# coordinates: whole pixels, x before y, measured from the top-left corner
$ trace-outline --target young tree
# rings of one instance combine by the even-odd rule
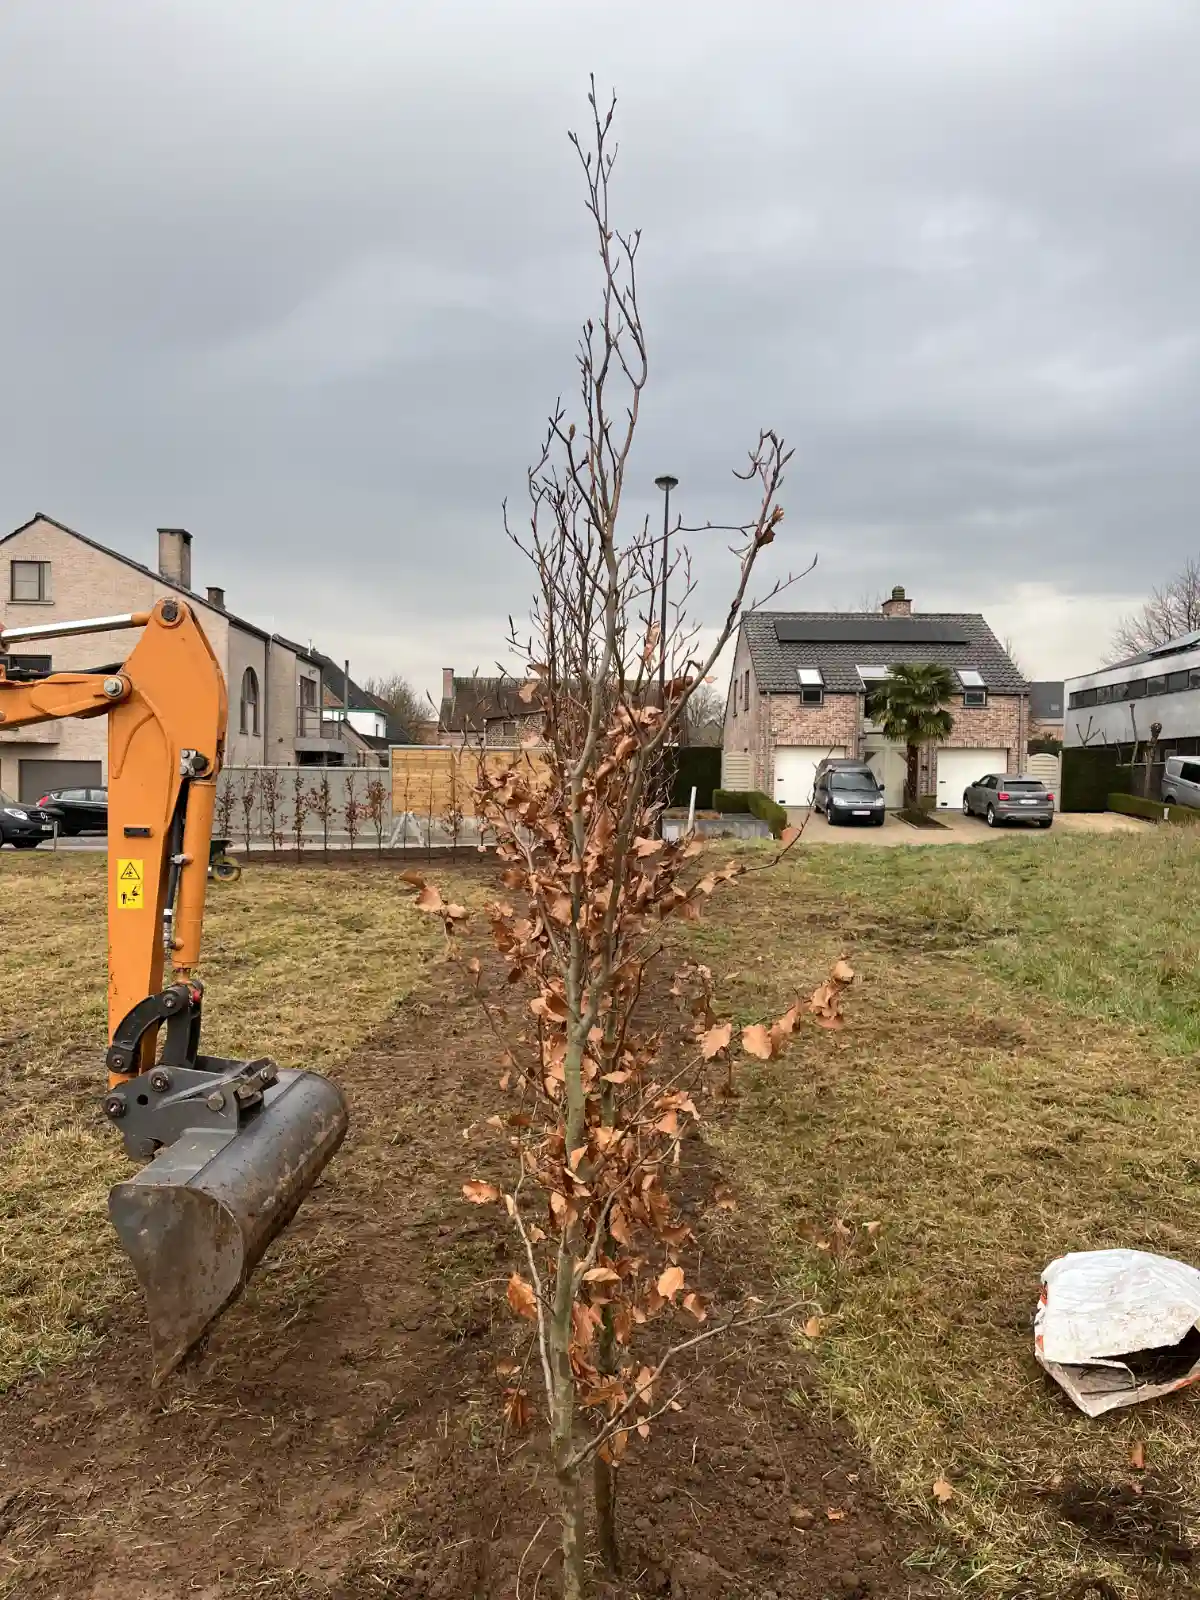
[[[294,844],[297,863],[302,859],[302,851],[305,820],[311,807],[311,800],[305,785],[304,769],[297,765],[293,770],[291,794],[291,806],[290,829]]]
[[[319,781],[309,792],[308,802],[310,811],[319,819],[322,829],[322,847],[324,856],[328,856],[329,829],[333,814],[334,806],[328,770],[322,766]]]
[[[249,854],[253,833],[254,812],[258,797],[258,789],[257,774],[254,768],[247,768],[242,771],[238,798],[241,810],[245,849]]]
[[[346,770],[343,801],[343,812],[349,850],[353,851],[364,817],[363,803],[359,800],[357,790],[357,772],[354,768]]]
[[[223,774],[218,789],[215,806],[215,820],[216,836],[227,840],[232,838],[233,825],[236,796],[233,781],[233,773],[230,771]]]
[[[375,832],[377,844],[377,854],[382,855],[383,838],[389,810],[388,799],[388,787],[381,778],[374,776],[368,782],[366,788],[365,815]]]
[[[657,780],[665,748],[677,739],[690,699],[737,627],[756,560],[773,540],[783,514],[777,498],[790,453],[772,431],[760,434],[741,480],[755,485],[756,508],[732,533],[736,566],[727,606],[704,650],[687,615],[692,583],[685,550],[676,545],[667,638],[660,634],[661,545],[646,525],[620,516],[648,366],[635,271],[640,236],[618,231],[609,217],[613,107],[600,108],[592,84],[592,138],[571,138],[580,161],[600,265],[600,309],[580,340],[578,420],[557,406],[528,482],[529,524],[508,534],[532,565],[535,584],[531,637],[509,640],[530,662],[520,698],[541,708],[541,732],[525,736],[526,757],[502,768],[479,763],[475,813],[496,839],[508,896],[489,911],[492,935],[505,964],[507,994],[524,992],[519,1021],[485,989],[478,960],[469,965],[480,1002],[504,1047],[502,1087],[520,1099],[508,1117],[488,1119],[509,1139],[516,1162],[507,1183],[474,1178],[463,1190],[470,1201],[502,1204],[518,1234],[525,1266],[508,1281],[507,1303],[530,1330],[533,1368],[540,1376],[561,1515],[564,1597],[579,1600],[585,1585],[584,1473],[592,1471],[599,1546],[610,1568],[618,1563],[615,1469],[635,1436],[645,1436],[657,1416],[680,1405],[681,1386],[665,1379],[702,1342],[763,1312],[714,1318],[685,1272],[692,1232],[677,1214],[668,1190],[713,1071],[723,1071],[733,1046],[733,1024],[716,1015],[707,967],[685,964],[670,986],[682,1013],[676,1025],[645,1016],[643,998],[664,953],[664,919],[698,917],[708,896],[740,872],[735,863],[704,872],[701,843],[660,838]],[[842,974],[773,1025],[744,1029],[742,1047],[765,1060],[774,1055],[808,1008],[836,1027],[841,989],[853,974]],[[526,1423],[531,1405],[519,1361],[511,1365],[504,1412],[512,1429]],[[416,902],[454,931],[468,913],[424,884]],[[659,1319],[672,1327],[643,1355],[640,1342]],[[665,704],[657,693],[660,653],[668,662]]]
[[[272,851],[277,853],[283,838],[280,811],[282,796],[282,780],[278,769],[271,767],[262,768],[260,779],[260,791],[263,810],[265,814]]]
[[[1168,582],[1152,591],[1150,596],[1139,609],[1123,618],[1114,632],[1109,658],[1115,662],[1156,648],[1183,635],[1200,629],[1200,558],[1192,557]]]
[[[868,704],[869,715],[878,722],[885,737],[906,745],[905,807],[914,809],[919,803],[919,753],[921,744],[947,739],[953,727],[953,717],[945,704],[959,691],[949,668],[937,663],[917,664],[896,664],[871,693]]]

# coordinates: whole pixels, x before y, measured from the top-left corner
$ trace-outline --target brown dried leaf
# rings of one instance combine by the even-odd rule
[[[720,1209],[735,1211],[737,1207],[736,1199],[728,1188],[716,1188],[714,1196],[716,1206]]]
[[[483,1205],[498,1201],[501,1197],[501,1190],[494,1185],[480,1180],[472,1180],[462,1185],[462,1193],[465,1198],[475,1204]]]
[[[620,1281],[620,1275],[610,1267],[599,1266],[591,1269],[584,1273],[582,1281],[590,1283],[611,1283]]]
[[[809,1318],[806,1322],[803,1329],[803,1333],[806,1338],[810,1340],[816,1340],[822,1333],[823,1325],[820,1318],[814,1315]]]
[[[536,679],[532,679],[522,684],[518,692],[518,697],[524,704],[530,704],[533,700],[538,688],[538,683]]]
[[[828,1507],[825,1513],[827,1520],[831,1522],[840,1522],[846,1519],[847,1512],[843,1509]]]
[[[494,1369],[496,1376],[501,1377],[513,1376],[520,1371],[520,1364],[511,1358],[505,1358],[497,1361]]]
[[[527,1393],[522,1389],[509,1389],[505,1391],[504,1410],[505,1419],[510,1429],[515,1432],[521,1432],[528,1426],[531,1412]]]
[[[708,1313],[703,1300],[696,1292],[690,1292],[683,1297],[682,1305],[697,1321],[703,1322],[707,1319]]]
[[[873,1237],[878,1234],[882,1227],[882,1221],[870,1221],[865,1224],[865,1230],[869,1236]]]
[[[443,907],[445,917],[454,921],[459,921],[467,919],[468,915],[467,909],[463,906],[459,904],[450,904]]]
[[[665,1300],[672,1301],[683,1287],[684,1283],[684,1272],[677,1266],[669,1266],[659,1277],[656,1285],[658,1294]]]
[[[943,1477],[938,1477],[932,1485],[932,1493],[939,1503],[944,1505],[954,1498],[955,1491],[952,1485]]]
[[[609,1232],[614,1240],[627,1246],[631,1243],[631,1235],[628,1220],[620,1205],[614,1205],[611,1211],[609,1219]]]
[[[701,1038],[701,1053],[704,1060],[711,1060],[722,1051],[728,1048],[731,1042],[733,1026],[732,1022],[725,1022],[708,1029]]]
[[[645,858],[663,850],[665,841],[661,838],[637,837],[634,842],[634,855],[639,858]]]
[[[831,976],[834,981],[840,984],[848,984],[854,981],[855,973],[845,958],[840,958],[831,969]]]
[[[763,1024],[753,1024],[742,1029],[742,1047],[748,1053],[762,1060],[770,1060],[774,1052],[774,1043],[771,1038],[769,1030]]]
[[[424,889],[426,882],[423,876],[413,870],[406,870],[399,874],[400,880],[418,889]]]
[[[517,1273],[513,1273],[508,1282],[506,1297],[510,1306],[517,1315],[528,1320],[536,1320],[537,1316],[536,1298],[532,1286]]]
[[[1139,1440],[1132,1445],[1129,1456],[1129,1464],[1135,1471],[1145,1471],[1146,1457],[1145,1446],[1144,1442]]]
[[[438,888],[434,885],[425,884],[416,897],[414,904],[418,910],[431,913],[442,913],[445,908]]]
[[[780,842],[785,848],[795,841],[801,834],[802,829],[798,826],[789,826],[784,828],[780,836]]]

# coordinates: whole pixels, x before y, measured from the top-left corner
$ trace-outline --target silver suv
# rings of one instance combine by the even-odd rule
[[[1041,780],[1010,774],[988,774],[966,788],[963,798],[964,815],[982,815],[991,828],[1011,821],[1032,822],[1044,828],[1052,827],[1054,815],[1054,797]]]
[[[1176,757],[1167,758],[1162,783],[1162,796],[1164,803],[1196,808],[1200,808],[1200,758]]]

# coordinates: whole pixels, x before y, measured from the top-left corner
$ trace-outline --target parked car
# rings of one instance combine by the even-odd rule
[[[107,831],[107,789],[64,788],[48,791],[38,802],[38,806],[48,810],[59,819],[59,832],[67,837],[83,833],[102,833]]]
[[[886,816],[884,794],[873,771],[864,763],[838,762],[822,763],[816,775],[813,804],[816,810],[823,813],[828,825],[862,823],[883,826]]]
[[[53,837],[55,818],[51,813],[38,807],[25,806],[0,791],[0,845],[11,844],[18,849],[33,849],[44,840]]]
[[[1181,757],[1169,757],[1166,761],[1162,784],[1162,798],[1165,803],[1195,808],[1200,808],[1200,760]]]
[[[1031,822],[1043,828],[1052,827],[1054,812],[1054,795],[1040,779],[1006,774],[992,774],[982,777],[964,791],[963,811],[966,816],[982,815],[991,828],[1011,821]]]

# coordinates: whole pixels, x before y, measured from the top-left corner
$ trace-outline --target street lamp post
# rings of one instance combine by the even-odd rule
[[[660,594],[660,658],[659,675],[660,709],[664,715],[666,711],[665,696],[665,682],[667,623],[667,601],[669,513],[671,491],[678,486],[678,480],[668,473],[655,478],[655,484],[664,494],[664,510]]]

